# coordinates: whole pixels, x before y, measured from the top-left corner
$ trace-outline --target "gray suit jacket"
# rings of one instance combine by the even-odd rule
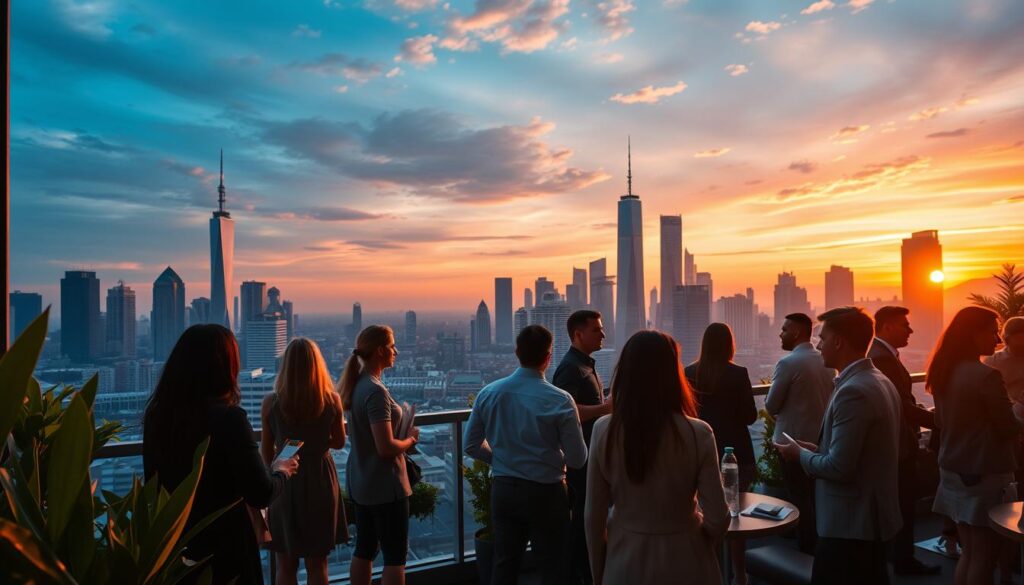
[[[900,416],[900,398],[893,384],[865,358],[850,365],[836,380],[836,388],[825,414],[817,452],[801,450],[800,461],[803,469],[815,479],[815,497],[818,535],[822,537],[864,540],[889,540],[900,528],[902,523],[898,500],[897,479]]]
[[[835,370],[825,367],[820,353],[808,343],[802,343],[777,363],[772,378],[771,386],[765,402],[765,408],[776,420],[773,440],[782,441],[782,433],[786,432],[795,439],[813,442],[817,440],[823,416],[834,387]]]

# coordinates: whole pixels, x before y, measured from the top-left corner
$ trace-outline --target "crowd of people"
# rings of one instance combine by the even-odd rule
[[[490,464],[492,475],[491,513],[494,537],[493,584],[516,584],[529,543],[544,584],[667,583],[721,584],[718,553],[731,518],[719,466],[725,452],[736,455],[740,491],[749,490],[756,477],[755,457],[749,429],[758,417],[748,372],[733,362],[735,344],[729,326],[713,322],[704,333],[698,361],[683,367],[679,344],[663,331],[641,330],[623,343],[607,396],[591,355],[602,347],[604,332],[600,312],[576,311],[565,324],[572,343],[548,382],[553,337],[545,327],[531,324],[518,333],[515,350],[520,366],[509,376],[488,385],[477,394],[464,434],[465,454]],[[889,306],[871,315],[851,306],[820,314],[817,348],[811,343],[814,322],[807,314],[789,314],[781,326],[780,342],[788,354],[777,363],[764,407],[776,421],[772,440],[781,457],[784,485],[799,514],[798,548],[813,556],[813,584],[888,583],[890,561],[896,574],[927,575],[941,570],[914,557],[914,512],[919,493],[915,472],[921,428],[931,429],[940,473],[932,510],[947,517],[946,539],[963,547],[954,578],[956,585],[991,584],[997,566],[1006,581],[1014,550],[988,527],[987,510],[1011,497],[1023,463],[1021,431],[1024,411],[1024,316],[1006,320],[1000,333],[997,313],[976,306],[959,310],[939,340],[928,366],[926,388],[935,398],[934,412],[918,404],[899,354],[912,333],[908,309]],[[193,469],[197,447],[210,439],[187,527],[214,513],[221,514],[190,542],[185,556],[196,563],[207,559],[214,583],[262,584],[259,548],[268,527],[278,584],[296,583],[301,562],[310,584],[327,583],[327,556],[336,545],[349,540],[343,495],[353,502],[355,538],[350,570],[352,584],[369,585],[375,558],[383,556],[383,585],[404,584],[408,546],[409,499],[419,471],[408,455],[420,437],[380,378],[399,355],[391,328],[374,325],[361,331],[335,387],[316,343],[299,337],[288,344],[273,392],[263,400],[261,443],[256,443],[245,411],[239,407],[239,346],[229,329],[209,323],[188,328],[171,352],[144,416],[145,477],[172,491]],[[734,584],[747,583],[743,540],[729,541]],[[330,452],[349,443],[344,495]],[[299,440],[298,455],[287,452]]]

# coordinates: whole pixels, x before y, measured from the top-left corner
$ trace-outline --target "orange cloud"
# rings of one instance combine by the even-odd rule
[[[674,85],[655,88],[652,84],[631,93],[627,94],[618,93],[610,98],[612,101],[628,105],[637,103],[650,104],[658,103],[661,99],[675,95],[685,90],[687,86],[684,82],[680,81]]]
[[[857,138],[856,137],[870,129],[870,125],[864,124],[860,125],[852,125],[841,128],[830,137],[830,140],[834,142],[847,143],[856,142]]]
[[[913,114],[908,117],[908,121],[919,121],[931,119],[937,117],[941,114],[949,110],[945,107],[939,106],[937,107],[930,107]]]
[[[433,51],[434,44],[438,41],[438,37],[431,34],[406,39],[402,44],[400,50],[400,54],[395,57],[395,61],[404,61],[420,67],[436,63],[437,59]]]
[[[699,151],[694,154],[694,158],[714,158],[722,156],[726,154],[731,151],[731,147],[724,147],[720,148],[716,148]]]
[[[745,28],[746,31],[762,35],[766,35],[781,28],[781,23],[774,21],[765,22],[759,21],[750,21]]]
[[[731,76],[735,77],[743,75],[749,72],[748,66],[741,64],[730,64],[725,67],[725,71],[729,72]]]
[[[829,0],[821,0],[810,5],[806,9],[801,10],[801,14],[805,15],[809,15],[813,14],[834,8],[835,4]]]

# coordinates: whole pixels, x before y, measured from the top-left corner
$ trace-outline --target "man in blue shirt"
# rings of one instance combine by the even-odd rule
[[[544,373],[551,361],[552,334],[542,326],[532,325],[521,330],[516,340],[516,353],[521,365],[511,376],[489,384],[477,396],[466,428],[464,445],[466,454],[491,465],[493,478],[491,505],[495,538],[494,551],[493,584],[515,585],[527,543],[532,542],[545,585],[564,584],[567,579],[568,538],[570,523],[570,506],[565,483],[566,467],[579,468],[585,464],[587,453],[577,411],[572,396],[544,380]]]

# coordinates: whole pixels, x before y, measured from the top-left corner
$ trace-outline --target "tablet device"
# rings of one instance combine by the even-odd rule
[[[300,440],[286,440],[275,460],[282,460],[291,458],[295,456],[304,443]]]

